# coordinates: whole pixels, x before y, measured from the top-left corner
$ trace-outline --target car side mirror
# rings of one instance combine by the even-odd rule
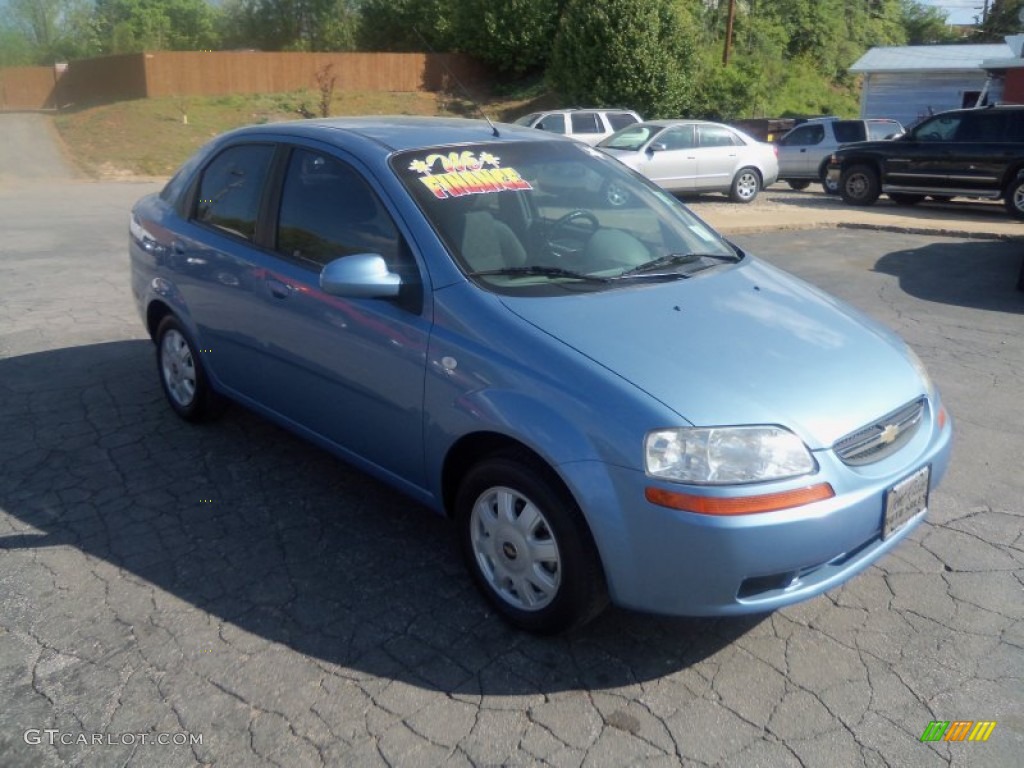
[[[342,257],[331,261],[322,268],[320,275],[320,286],[322,290],[331,295],[347,298],[396,298],[399,294],[401,283],[400,276],[389,271],[386,263],[381,255],[373,253],[363,253]]]
[[[664,151],[668,148],[664,143],[660,142],[655,142],[650,144],[648,148],[648,152],[657,152]]]

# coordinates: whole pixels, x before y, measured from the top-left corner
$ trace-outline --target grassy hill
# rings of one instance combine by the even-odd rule
[[[56,116],[55,122],[70,153],[86,173],[98,177],[113,178],[131,175],[167,176],[195,150],[214,136],[236,127],[248,124],[299,119],[317,112],[318,94],[309,90],[290,93],[153,99],[141,99],[70,111]],[[336,92],[329,112],[333,116],[388,114],[474,116],[478,114],[467,101],[442,94],[417,92]],[[481,100],[480,105],[492,120],[509,121],[536,108],[557,106],[550,95],[532,89],[505,97],[493,96]]]

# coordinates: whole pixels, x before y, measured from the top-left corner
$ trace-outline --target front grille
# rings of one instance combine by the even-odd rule
[[[906,444],[916,432],[922,421],[927,399],[922,397],[884,416],[870,424],[838,440],[832,447],[843,462],[849,465],[858,466],[878,461],[894,453]]]

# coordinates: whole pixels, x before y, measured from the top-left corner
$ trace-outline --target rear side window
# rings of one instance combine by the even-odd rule
[[[888,139],[900,133],[902,131],[895,122],[868,122],[868,138],[871,140],[883,140]]]
[[[264,185],[275,151],[273,145],[257,144],[231,146],[219,154],[211,161],[202,174],[195,209],[195,220],[250,241],[255,239],[256,226]]]
[[[603,133],[603,128],[600,122],[597,114],[590,112],[572,113],[570,117],[573,131],[574,134],[587,133],[591,134],[598,133]]]
[[[838,143],[848,143],[866,140],[866,132],[864,124],[859,121],[836,121],[833,125],[835,136]]]
[[[1004,141],[1007,133],[1009,113],[985,112],[965,113],[956,134],[955,140],[959,142],[999,142]]]
[[[706,125],[698,126],[699,144],[702,147],[711,147],[732,146],[737,145],[742,143],[735,134],[726,128],[720,126]]]
[[[779,144],[783,146],[809,146],[821,143],[824,139],[824,127],[820,124],[809,124],[795,128],[780,140]]]
[[[628,113],[614,112],[610,113],[606,113],[606,117],[613,130],[617,131],[639,121],[634,116]]]

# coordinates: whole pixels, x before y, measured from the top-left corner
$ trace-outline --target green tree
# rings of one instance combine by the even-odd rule
[[[472,55],[488,65],[496,72],[518,77],[543,71],[550,57],[556,33],[562,0],[552,0],[454,0],[451,5],[453,12],[451,44],[453,49]]]
[[[908,45],[918,45],[936,43],[949,43],[959,40],[959,36],[947,22],[947,14],[937,7],[923,5],[915,0],[904,0],[902,10],[903,17],[902,21],[906,34],[906,41]]]
[[[646,117],[680,116],[688,108],[692,96],[690,75],[695,57],[694,43],[696,39],[689,16],[680,4],[671,0],[568,0],[561,19],[547,75],[552,86],[567,102],[599,106],[618,106],[635,108]]]
[[[455,12],[453,0],[363,0],[360,9],[360,17],[357,38],[359,49],[370,51],[423,51],[429,48],[439,52],[452,51],[455,43],[453,31]]]
[[[252,47],[264,50],[322,51],[350,50],[354,48],[359,17],[357,0],[232,0],[224,6],[223,38],[228,47]]]
[[[93,54],[99,50],[93,24],[93,0],[9,0],[0,13],[0,61],[16,61],[23,63],[50,64],[58,60]]]
[[[219,11],[204,0],[96,0],[95,13],[95,25],[105,53],[120,53],[147,50],[187,50],[210,49],[218,46],[216,24]]]
[[[991,0],[988,5],[988,13],[972,37],[975,42],[1002,42],[1005,36],[1020,33],[1022,28],[1019,18],[1019,14],[1024,4],[1024,0]]]

